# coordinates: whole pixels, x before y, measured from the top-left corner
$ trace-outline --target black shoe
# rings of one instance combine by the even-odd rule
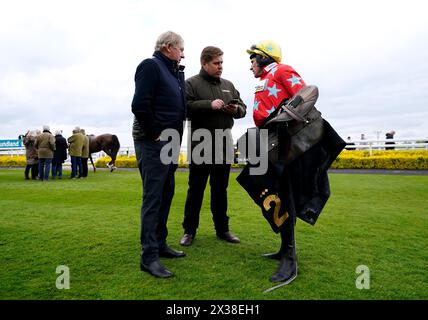
[[[184,234],[181,240],[180,241],[180,245],[184,246],[188,246],[192,245],[194,238],[195,237],[191,234],[186,234],[188,233]]]
[[[146,265],[141,262],[140,263],[140,267],[141,271],[143,271],[147,272],[156,277],[163,278],[173,277],[173,273],[167,269],[157,260],[154,261],[150,263],[151,264]]]
[[[293,249],[287,250],[281,259],[277,269],[275,273],[271,276],[270,280],[273,282],[283,282],[287,284],[293,281],[297,276],[297,266],[296,257]]]
[[[281,258],[281,253],[279,252],[275,252],[277,253],[270,253],[262,254],[262,256],[269,259],[280,260]]]
[[[177,258],[184,257],[187,255],[182,251],[178,251],[171,248],[167,246],[166,246],[162,249],[160,249],[159,254],[160,257],[167,258]]]
[[[232,243],[240,243],[240,239],[236,236],[230,232],[228,231],[229,232],[221,233],[217,233],[217,237],[222,240]]]

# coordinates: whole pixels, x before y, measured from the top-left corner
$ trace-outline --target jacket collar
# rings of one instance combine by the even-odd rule
[[[220,78],[216,78],[211,76],[202,68],[201,69],[199,75],[204,79],[209,82],[212,83],[219,83],[221,82]]]
[[[261,79],[263,79],[268,75],[271,70],[278,66],[278,63],[274,62],[266,66],[261,70],[263,70],[262,72]]]
[[[159,51],[155,51],[153,55],[155,57],[159,59],[164,62],[169,70],[174,73],[174,74],[178,72],[179,69],[178,62],[170,59],[161,52]]]

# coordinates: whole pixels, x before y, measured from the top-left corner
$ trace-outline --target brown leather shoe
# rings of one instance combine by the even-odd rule
[[[229,232],[221,233],[217,233],[217,237],[222,240],[232,243],[240,243],[240,239],[236,236],[230,232],[228,231]]]
[[[184,234],[181,240],[180,241],[180,245],[184,246],[188,246],[192,245],[194,238],[191,234]]]

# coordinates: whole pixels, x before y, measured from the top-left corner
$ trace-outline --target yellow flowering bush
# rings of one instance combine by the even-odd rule
[[[24,156],[9,156],[4,155],[0,156],[0,167],[19,167],[26,166],[26,157]]]
[[[384,151],[373,150],[371,157],[369,151],[356,151],[344,150],[332,164],[332,168],[339,169],[385,169],[408,170],[412,169],[423,170],[428,169],[428,150],[382,150]]]
[[[332,168],[337,169],[376,169],[417,170],[428,170],[428,150],[385,150],[381,151],[373,150],[371,157],[369,151],[354,151],[344,150],[332,164]],[[116,160],[116,166],[126,168],[137,168],[137,164],[136,157],[119,156]],[[185,153],[180,153],[179,160],[179,168],[188,167],[187,159]],[[112,159],[107,156],[97,160],[96,167],[106,167],[107,163]],[[232,167],[235,168],[243,167],[243,164],[233,164]],[[24,158],[24,166],[25,164],[25,156]]]
[[[116,159],[116,167],[121,168],[137,168],[138,166],[135,154],[134,156],[127,157],[129,156],[118,156]],[[97,160],[95,164],[96,167],[99,168],[107,167],[107,165],[111,160],[111,159],[108,155]],[[188,165],[186,162],[186,157],[184,153],[180,153],[179,158],[179,167],[188,167]]]

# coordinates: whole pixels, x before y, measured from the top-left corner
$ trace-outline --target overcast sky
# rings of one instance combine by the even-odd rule
[[[118,135],[122,146],[133,146],[131,130],[132,124],[131,102],[134,91],[134,72],[140,61],[152,55],[156,38],[165,31],[171,30],[181,34],[185,41],[185,72],[187,78],[199,72],[199,58],[201,50],[208,45],[218,46],[225,52],[223,77],[232,81],[249,109],[247,116],[235,122],[233,133],[236,138],[248,127],[255,126],[252,119],[253,95],[256,80],[250,71],[249,58],[245,50],[261,40],[272,39],[282,46],[283,63],[293,66],[308,84],[318,85],[320,92],[317,107],[344,139],[348,136],[358,140],[362,132],[370,139],[384,138],[386,131],[396,130],[396,138],[428,138],[428,2],[421,0],[297,1],[280,0],[260,1],[215,0],[149,1],[97,1],[44,1],[1,0],[0,6],[0,139],[14,139],[28,129],[37,129],[48,123],[52,130],[62,129],[67,138],[75,126],[84,127],[89,134],[114,133]]]

